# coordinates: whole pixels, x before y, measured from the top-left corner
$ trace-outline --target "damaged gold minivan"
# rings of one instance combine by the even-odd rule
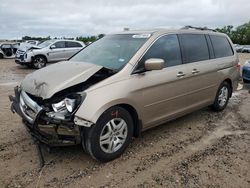
[[[109,161],[120,156],[130,143],[132,137],[136,137],[143,131],[201,108],[209,106],[216,111],[220,111],[225,108],[232,93],[237,88],[239,73],[238,58],[231,41],[226,35],[208,30],[188,29],[176,30],[130,31],[108,35],[88,46],[75,55],[68,61],[49,66],[29,74],[15,90],[15,96],[9,96],[12,103],[11,110],[20,115],[24,123],[32,135],[43,143],[53,146],[77,144],[81,143],[86,152],[99,161]]]

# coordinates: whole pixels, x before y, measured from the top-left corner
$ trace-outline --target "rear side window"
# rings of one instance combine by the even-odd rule
[[[209,58],[209,51],[205,35],[199,34],[181,34],[179,35],[182,47],[183,57],[184,63],[190,63],[199,61],[208,60]]]
[[[65,42],[64,41],[60,41],[58,42],[57,42],[54,44],[56,48],[65,48]]]
[[[218,58],[224,57],[231,56],[233,55],[233,51],[231,46],[227,38],[223,36],[220,36],[210,35],[211,41],[214,49],[215,57]]]
[[[167,36],[163,36],[156,41],[150,48],[146,53],[142,59],[140,63],[144,63],[147,59],[154,58],[160,58],[164,60],[166,64],[165,63],[165,67],[168,67],[182,64],[181,54],[178,40],[177,35],[165,35]]]
[[[79,43],[77,42],[74,42],[66,41],[66,47],[68,48],[81,47],[83,46]]]

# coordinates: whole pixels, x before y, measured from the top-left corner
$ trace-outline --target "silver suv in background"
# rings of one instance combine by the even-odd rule
[[[24,47],[18,49],[16,53],[15,61],[17,64],[24,65],[38,69],[42,68],[42,67],[46,66],[46,63],[50,62],[54,62],[66,60],[68,59],[79,51],[84,47],[85,47],[85,44],[79,41],[69,40],[48,40],[36,46],[22,46]]]

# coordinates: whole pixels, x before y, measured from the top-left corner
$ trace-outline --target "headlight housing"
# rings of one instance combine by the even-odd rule
[[[69,96],[65,97],[62,101],[55,103],[54,103],[51,105],[54,112],[59,113],[67,114],[68,113],[72,113],[80,104],[84,99],[86,96],[85,92],[83,95],[74,94],[74,95]]]
[[[68,112],[72,112],[74,110],[76,103],[75,105],[76,99],[65,98],[65,99],[57,103],[52,104],[52,107],[55,112],[66,112],[66,109]]]

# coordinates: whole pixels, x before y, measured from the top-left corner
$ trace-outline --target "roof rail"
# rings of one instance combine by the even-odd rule
[[[181,28],[182,29],[190,29],[203,30],[204,32],[204,30],[216,32],[218,31],[214,29],[210,29],[206,27],[196,27],[188,25]]]

